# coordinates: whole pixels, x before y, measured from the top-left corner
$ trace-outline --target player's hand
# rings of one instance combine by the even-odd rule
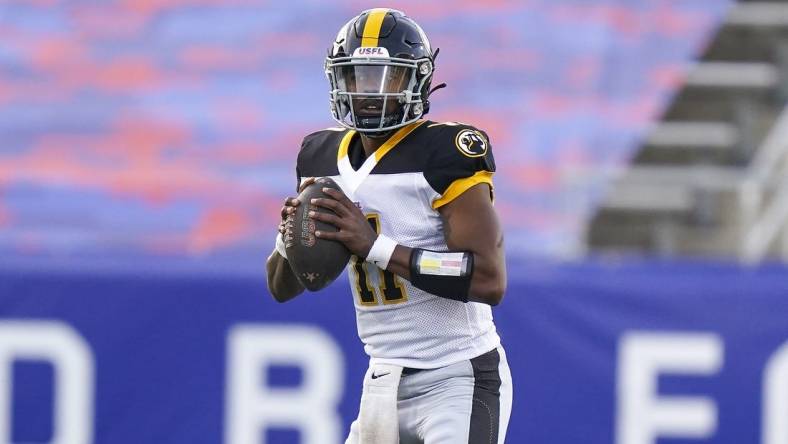
[[[312,199],[312,204],[332,210],[336,214],[331,214],[313,211],[309,211],[309,216],[313,219],[328,223],[337,227],[339,231],[335,232],[316,231],[315,235],[320,238],[338,241],[345,245],[351,253],[361,258],[366,258],[377,236],[366,217],[361,211],[343,192],[330,188],[321,189],[330,198],[318,198]]]
[[[295,197],[289,197],[285,199],[284,204],[281,209],[281,219],[278,228],[279,233],[285,235],[288,227],[287,220],[294,213],[296,208],[301,202]],[[304,181],[299,188],[299,193],[310,184],[314,183],[316,179],[311,177],[304,180]]]

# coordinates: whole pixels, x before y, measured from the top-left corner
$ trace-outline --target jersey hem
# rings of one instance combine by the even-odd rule
[[[390,358],[370,357],[370,365],[381,364],[386,364],[419,369],[434,369],[448,366],[462,361],[469,360],[498,347],[501,345],[500,338],[496,333],[492,333],[495,335],[487,338],[480,344],[475,344],[470,348],[462,353],[454,354],[445,359],[433,362],[426,362],[418,359],[400,358]]]

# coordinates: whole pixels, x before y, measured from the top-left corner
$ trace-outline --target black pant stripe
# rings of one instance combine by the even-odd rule
[[[501,380],[499,370],[500,356],[497,349],[471,359],[474,376],[473,404],[471,414],[468,444],[497,444],[499,431],[500,395]]]

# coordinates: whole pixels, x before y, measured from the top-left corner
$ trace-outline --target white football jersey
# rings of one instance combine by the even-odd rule
[[[334,128],[313,133],[305,138],[298,156],[297,169],[299,183],[309,177],[330,177],[339,185],[347,196],[358,205],[376,230],[405,246],[438,251],[448,251],[441,218],[438,209],[451,201],[475,184],[488,183],[492,190],[492,176],[495,166],[487,134],[467,125],[421,120],[398,130],[371,156],[364,159],[358,132]],[[498,346],[500,341],[494,325],[490,306],[482,303],[465,303],[436,296],[414,287],[405,279],[353,256],[348,265],[348,274],[356,309],[358,334],[373,362],[387,363],[416,368],[437,368],[475,357]]]

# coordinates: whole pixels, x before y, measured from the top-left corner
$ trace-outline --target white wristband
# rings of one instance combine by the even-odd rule
[[[287,259],[286,247],[284,242],[282,233],[278,233],[276,237],[275,249],[283,258]]]
[[[367,256],[366,261],[370,262],[383,270],[387,269],[389,261],[393,254],[397,243],[392,239],[380,233],[370,250]]]

